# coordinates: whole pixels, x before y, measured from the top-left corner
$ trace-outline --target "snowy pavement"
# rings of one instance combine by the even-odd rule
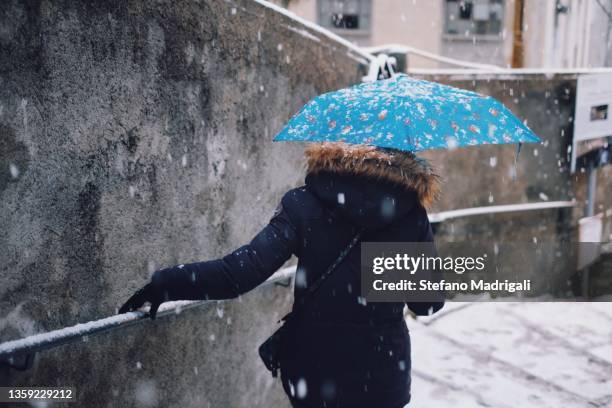
[[[554,303],[550,302],[532,303],[481,303],[448,303],[439,314],[426,318],[408,322],[412,341],[412,401],[409,408],[540,407],[560,408],[579,407],[612,407],[612,303]]]

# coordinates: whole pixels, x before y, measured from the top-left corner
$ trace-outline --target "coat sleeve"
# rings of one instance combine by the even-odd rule
[[[434,313],[441,309],[444,305],[444,292],[440,292],[436,293],[430,293],[428,296],[437,298],[426,302],[408,302],[406,303],[409,309],[417,316],[426,316]],[[426,213],[425,212],[424,218],[421,242],[434,242],[433,232]],[[429,279],[433,280],[440,279],[439,273],[433,271]],[[434,250],[434,255],[437,256],[437,251]]]
[[[298,240],[295,224],[281,203],[269,223],[254,237],[250,243],[239,248],[220,259],[175,266],[155,272],[152,278],[152,283],[164,293],[167,300],[183,300],[224,299],[233,298],[254,288],[263,282],[287,261],[295,251]]]

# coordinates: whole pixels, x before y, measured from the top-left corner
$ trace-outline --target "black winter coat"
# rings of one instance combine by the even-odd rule
[[[305,186],[287,192],[269,223],[251,242],[221,259],[178,266],[156,272],[153,277],[153,283],[162,287],[170,299],[225,299],[235,297],[252,289],[264,281],[294,255],[299,259],[294,283],[296,300],[338,256],[361,227],[365,227],[362,242],[411,242],[434,241],[425,208],[436,192],[437,179],[426,164],[405,153],[391,153],[370,148],[333,145],[318,145],[307,150],[309,165]],[[281,361],[281,375],[284,389],[294,404],[301,407],[371,407],[390,408],[403,407],[410,400],[410,340],[403,314],[404,303],[368,303],[360,297],[360,251],[357,245],[306,305],[284,343]],[[408,308],[418,315],[425,315],[440,309],[444,303],[408,303]]]

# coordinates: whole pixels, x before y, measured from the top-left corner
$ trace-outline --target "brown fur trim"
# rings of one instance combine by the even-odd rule
[[[409,189],[416,191],[421,205],[428,209],[437,198],[440,190],[440,178],[425,160],[416,157],[413,153],[393,150],[379,149],[372,146],[360,145],[352,145],[341,143],[311,143],[305,150],[307,162],[307,172],[315,174],[321,171],[362,175],[376,179],[385,179],[402,185]]]

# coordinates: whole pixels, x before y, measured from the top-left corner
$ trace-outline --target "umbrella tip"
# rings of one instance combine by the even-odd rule
[[[518,142],[517,148],[516,150],[514,163],[516,167],[518,160],[522,146],[522,142]]]
[[[518,160],[522,146],[522,142],[519,142],[515,153],[514,165],[512,171],[512,180],[515,181],[517,180],[517,166]]]

